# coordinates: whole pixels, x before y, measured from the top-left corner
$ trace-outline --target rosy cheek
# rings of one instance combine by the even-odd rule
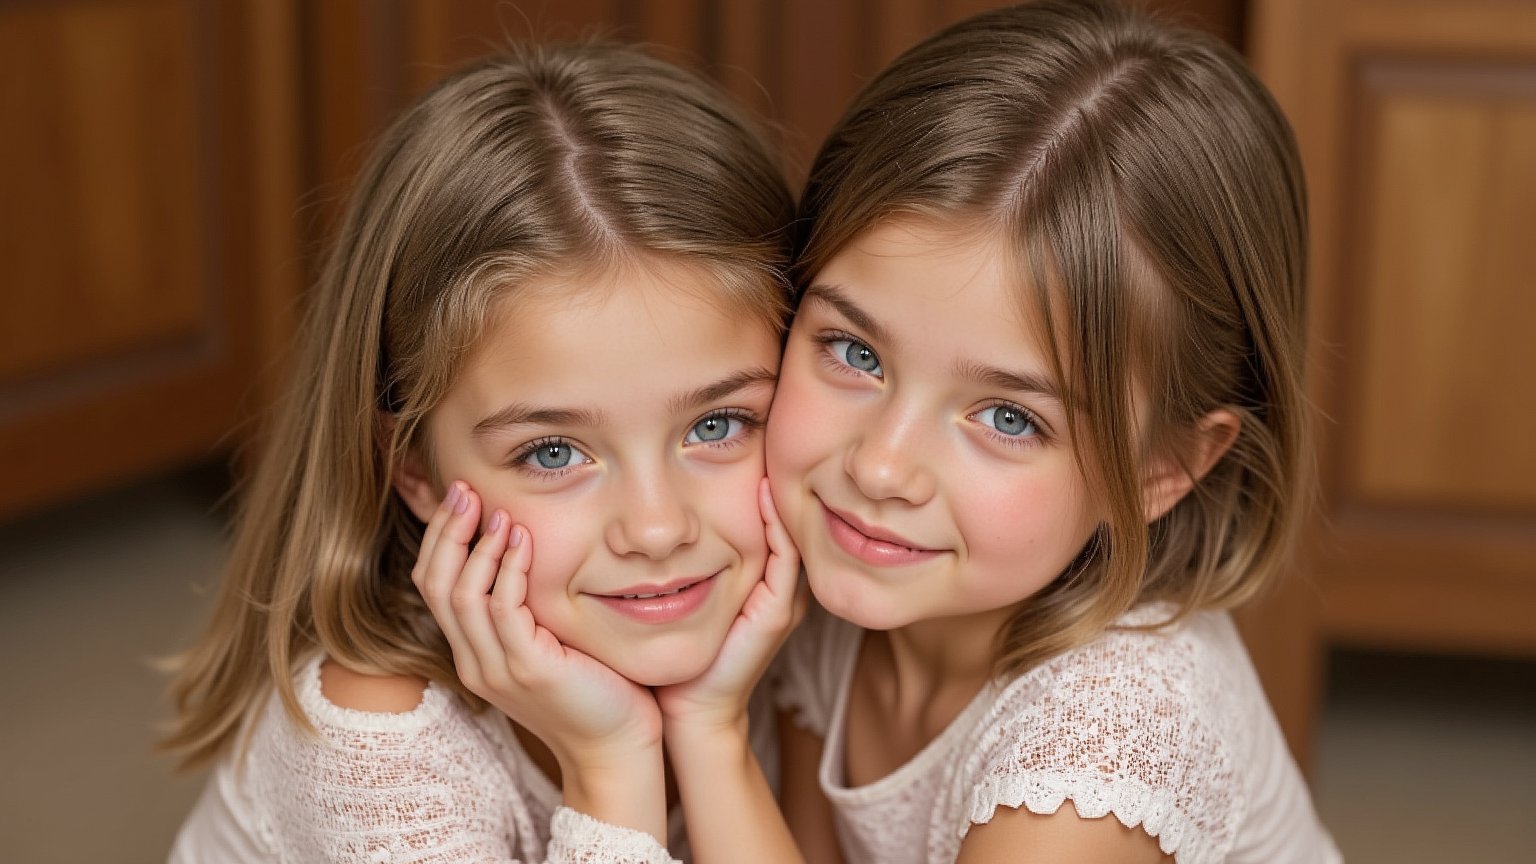
[[[782,475],[793,473],[807,461],[808,453],[813,448],[818,426],[815,422],[817,407],[813,392],[795,375],[786,375],[780,386],[770,417],[767,433],[767,466],[770,476],[777,483]]]
[[[572,579],[579,569],[581,562],[581,551],[600,539],[591,517],[584,517],[565,508],[519,506],[513,502],[504,507],[511,516],[513,524],[523,526],[531,540],[534,558],[529,576],[529,601],[537,616],[540,599],[565,595]],[[581,536],[582,526],[587,526],[586,537]]]
[[[760,511],[757,502],[757,487],[764,474],[761,464],[755,461],[738,467],[729,478],[721,478],[720,485],[713,488],[705,498],[717,529],[730,545],[745,557],[759,556],[767,552]]]

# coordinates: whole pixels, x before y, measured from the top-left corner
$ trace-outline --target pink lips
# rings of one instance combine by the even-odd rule
[[[839,547],[858,560],[874,566],[899,566],[928,560],[940,555],[939,551],[917,547],[900,535],[863,524],[850,514],[841,514],[822,504],[830,535]]]
[[[704,604],[718,574],[700,579],[687,580],[666,585],[634,585],[610,595],[589,595],[611,609],[639,622],[649,624],[666,624],[686,618]]]

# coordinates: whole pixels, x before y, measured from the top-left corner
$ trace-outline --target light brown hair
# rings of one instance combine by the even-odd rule
[[[1110,2],[1050,0],[981,14],[949,28],[907,51],[864,89],[830,135],[812,167],[799,213],[796,276],[802,286],[855,237],[883,220],[908,214],[1006,238],[1029,320],[1040,320],[1067,397],[1073,445],[1089,483],[1109,515],[1072,567],[1021,607],[1000,635],[998,671],[1012,674],[1095,637],[1130,607],[1151,600],[1173,601],[1180,617],[1194,610],[1239,605],[1285,567],[1309,492],[1308,413],[1303,391],[1305,234],[1304,183],[1292,131],[1266,90],[1233,51],[1209,36],[1171,26]],[[1187,496],[1149,526],[1145,520],[1142,477],[1153,457],[1187,462],[1199,419],[1220,408],[1242,421],[1236,441]],[[1136,404],[1144,405],[1146,432],[1138,430]]]
[[[423,527],[391,489],[391,469],[408,449],[421,447],[422,421],[447,391],[457,365],[478,339],[492,304],[502,304],[533,277],[573,276],[661,256],[703,270],[719,290],[709,299],[728,311],[781,328],[788,303],[789,226],[794,206],[777,163],[754,126],[716,85],[632,47],[593,42],[568,46],[528,46],[482,60],[433,87],[383,135],[364,170],[328,262],[308,301],[290,389],[276,411],[238,513],[232,551],[213,618],[201,640],[181,658],[171,689],[177,716],[163,746],[194,767],[223,753],[275,686],[294,721],[306,726],[290,677],[297,663],[317,650],[358,671],[418,676],[447,686],[478,707],[455,675],[450,649],[409,579]]]

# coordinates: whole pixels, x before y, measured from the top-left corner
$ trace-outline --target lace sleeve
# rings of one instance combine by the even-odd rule
[[[327,862],[404,862],[410,864],[540,860],[543,852],[522,790],[495,737],[448,691],[428,686],[417,709],[399,714],[353,711],[332,704],[321,694],[317,663],[301,671],[295,682],[300,703],[319,734],[308,733],[292,723],[274,697],[254,731],[244,767],[257,810],[256,828],[280,860]]]
[[[1223,861],[1232,845],[1245,808],[1244,794],[1219,726],[1201,689],[1221,685],[1202,680],[1190,646],[1141,633],[1112,637],[1039,667],[1007,686],[983,727],[963,776],[968,781],[969,823],[987,823],[998,806],[1023,807],[1037,814],[1052,814],[1069,798],[1082,818],[1099,818],[1111,813],[1126,827],[1140,826],[1182,864]]]
[[[548,854],[550,864],[676,864],[666,849],[648,834],[602,822],[582,813],[563,806],[556,811],[551,824],[551,838]]]

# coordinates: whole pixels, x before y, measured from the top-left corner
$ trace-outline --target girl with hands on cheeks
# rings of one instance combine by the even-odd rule
[[[437,85],[387,130],[362,174],[335,248],[309,300],[292,379],[246,490],[219,602],[204,637],[182,657],[172,688],[177,714],[164,746],[213,774],[170,854],[174,862],[665,862],[685,847],[680,809],[669,810],[662,751],[671,727],[706,717],[747,727],[747,713],[772,708],[748,695],[793,621],[798,562],[766,494],[763,428],[773,396],[787,311],[788,228],[794,209],[777,164],[753,127],[714,84],[627,46],[524,47],[477,63]],[[775,770],[771,722],[752,722],[753,769]]]
[[[600,660],[626,648],[621,640],[595,643],[593,656],[564,644],[554,632],[538,623],[529,603],[528,581],[534,546],[526,530],[498,508],[490,517],[482,534],[476,531],[482,520],[480,496],[456,481],[428,524],[413,578],[451,645],[461,681],[549,748],[556,761],[566,806],[585,813],[603,812],[607,820],[665,837],[666,794],[635,795],[636,790],[661,790],[663,727],[668,741],[714,725],[748,734],[749,698],[778,648],[805,610],[804,592],[799,590],[799,560],[775,512],[765,478],[758,490],[770,553],[762,574],[730,624],[721,647],[700,675],[652,689],[620,674]],[[672,601],[638,597],[628,603],[643,614]],[[756,752],[750,748],[743,754],[760,773]]]

